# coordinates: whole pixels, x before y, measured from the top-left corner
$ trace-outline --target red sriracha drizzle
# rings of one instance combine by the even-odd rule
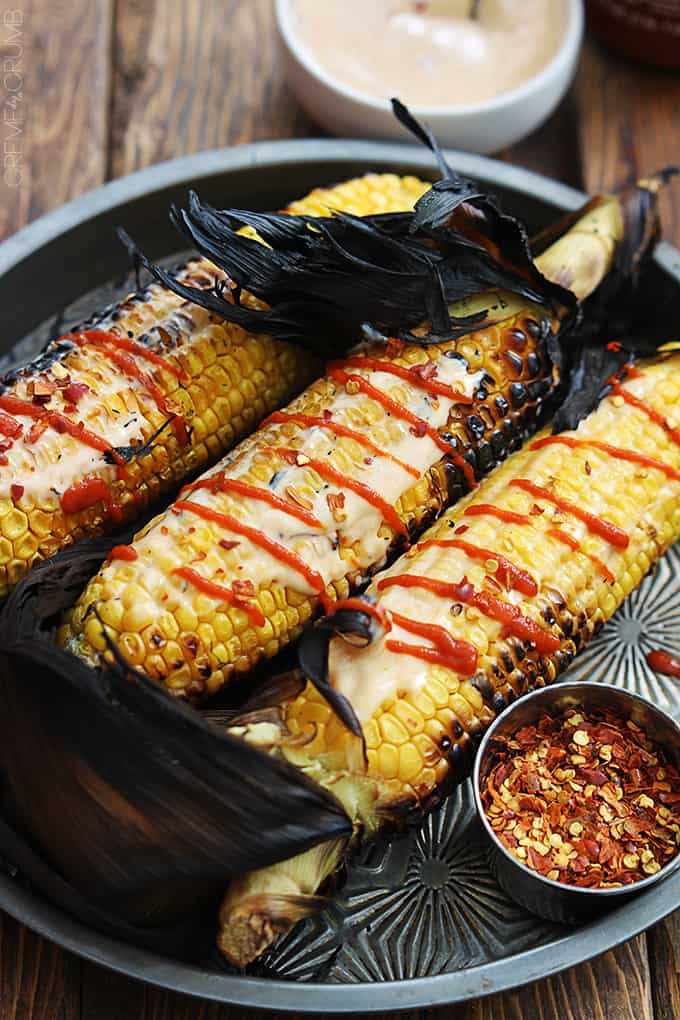
[[[531,516],[496,507],[491,504],[472,504],[464,510],[464,515],[471,516],[492,516],[504,523],[511,523],[528,526],[533,526],[533,522]]]
[[[554,435],[537,440],[530,444],[530,449],[540,449],[551,444],[561,444],[573,448],[591,448],[608,455],[614,458],[652,468],[663,473],[672,480],[680,481],[680,471],[675,469],[652,457],[624,448],[593,440],[576,439],[571,437],[560,435]]]
[[[391,610],[391,615],[393,623],[410,633],[423,637],[432,643],[433,647],[414,645],[389,637],[385,642],[386,649],[401,654],[409,655],[435,664],[439,664],[464,675],[472,675],[476,670],[478,658],[477,648],[469,642],[454,639],[443,627],[413,620]]]
[[[82,340],[97,343],[109,343],[155,365],[182,380],[187,379],[187,373],[180,367],[171,362],[168,358],[153,351],[131,338],[116,335],[107,331],[92,329],[69,334],[62,338],[76,343],[82,347]]]
[[[322,525],[318,518],[308,510],[275,494],[271,490],[244,482],[239,479],[228,478],[222,472],[208,478],[196,481],[182,488],[181,494],[187,493],[201,489],[207,489],[214,492],[230,492],[265,502],[271,506],[300,520],[312,528],[321,529]]]
[[[394,375],[408,382],[414,387],[422,389],[431,394],[444,396],[458,403],[469,405],[473,403],[473,398],[434,378],[436,371],[436,365],[431,361],[424,364],[408,367],[385,361],[362,356],[355,356],[329,363],[329,369],[365,368],[370,371],[383,372]],[[432,374],[428,375],[428,369]]]
[[[279,543],[269,538],[264,532],[245,524],[228,514],[222,513],[189,500],[178,500],[174,505],[174,511],[188,511],[203,519],[216,523],[225,529],[244,536],[252,542],[302,575],[320,600],[325,612],[327,612],[331,604],[326,594],[323,578],[295,553]]]
[[[546,535],[554,538],[574,551],[580,552],[593,562],[603,575],[607,581],[614,584],[615,576],[600,558],[582,549],[581,544],[578,540],[568,533],[556,527],[551,527],[546,530]]]
[[[667,435],[675,444],[680,445],[680,429],[673,427],[661,413],[647,404],[641,399],[622,386],[619,380],[620,375],[624,372],[627,380],[639,379],[645,376],[643,372],[631,365],[626,365],[619,373],[615,373],[608,381],[612,388],[611,394],[622,398],[628,404],[635,407],[643,413],[652,421],[665,431]]]
[[[489,560],[495,561],[498,565],[498,570],[493,574],[509,589],[514,589],[530,597],[534,596],[539,592],[537,583],[530,573],[514,564],[507,558],[495,552],[479,547],[460,539],[433,539],[418,543],[417,550],[435,546],[444,548],[449,547],[459,549],[471,558],[484,561]]]
[[[346,610],[362,612],[370,616],[377,621],[387,634],[392,628],[391,615],[380,603],[373,603],[359,597],[349,597],[349,598],[337,601],[330,608],[328,615],[331,616],[339,611]]]
[[[340,368],[329,368],[328,376],[343,386],[351,382],[372,399],[381,404],[386,410],[396,418],[408,422],[412,427],[413,433],[419,437],[428,436],[442,452],[449,456],[454,464],[460,468],[470,488],[477,487],[473,469],[463,458],[454,453],[452,445],[440,436],[437,430],[430,426],[426,421],[405,408],[383,391],[376,387],[365,378],[358,375],[350,375]]]
[[[292,413],[276,411],[263,422],[263,427],[271,423],[275,424],[291,422],[297,423],[310,427],[316,427],[328,429],[337,436],[350,438],[376,455],[388,459],[416,478],[420,477],[419,471],[391,454],[383,450],[375,444],[363,433],[333,421],[330,412],[327,418],[307,415],[300,413]]]
[[[135,562],[139,556],[135,548],[129,545],[116,545],[111,550],[108,557],[109,560],[119,560],[127,562]]]
[[[266,621],[264,615],[257,604],[237,594],[229,588],[215,583],[206,578],[188,566],[175,568],[172,572],[194,587],[211,597],[235,606],[245,611],[255,626],[262,627]]]
[[[662,650],[655,650],[647,653],[646,660],[650,668],[656,672],[676,678],[680,678],[680,659]]]
[[[371,488],[363,483],[351,478],[328,463],[308,456],[301,451],[290,448],[273,447],[268,449],[272,452],[277,452],[292,464],[298,464],[298,457],[303,461],[299,466],[308,467],[312,469],[324,479],[335,483],[352,491],[380,512],[384,520],[395,532],[408,538],[408,532],[406,527],[393,506],[381,497]]]
[[[122,512],[119,506],[113,501],[108,484],[105,480],[96,476],[93,476],[72,484],[61,496],[61,507],[66,514],[76,514],[95,505],[100,502],[104,504],[111,519],[115,524],[122,519]]]
[[[0,394],[0,409],[14,415],[22,415],[36,420],[37,424],[50,427],[59,434],[66,434],[101,452],[108,453],[116,463],[124,464],[124,460],[118,455],[109,442],[85,428],[84,423],[72,421],[60,413],[9,394]]]
[[[177,440],[182,445],[187,445],[188,439],[184,416],[172,408],[164,394],[150,376],[141,370],[126,351],[130,351],[141,358],[155,361],[159,356],[131,340],[98,330],[92,330],[68,335],[68,338],[82,348],[90,344],[95,346],[127,376],[140,382],[147,391],[162,414],[171,419]],[[165,360],[160,358],[162,366],[167,368]],[[153,354],[153,358],[146,357]]]
[[[543,654],[551,654],[559,649],[561,643],[557,637],[523,615],[517,607],[505,602],[486,592],[477,590],[465,579],[458,583],[446,582],[425,576],[403,574],[382,579],[378,584],[379,591],[394,586],[409,588],[413,587],[428,590],[444,598],[472,606],[478,609],[482,614],[503,624],[508,633],[534,643],[538,651]]]
[[[509,484],[525,491],[537,498],[550,502],[561,510],[570,514],[581,520],[591,532],[598,535],[616,547],[623,549],[627,548],[630,540],[628,535],[620,528],[614,524],[589,512],[544,488],[526,479],[512,479]]]
[[[465,675],[471,675],[475,671],[477,663],[477,651],[473,645],[467,642],[456,640],[441,626],[414,621],[393,611],[389,611],[379,603],[372,603],[357,597],[340,600],[332,606],[329,616],[341,610],[356,610],[371,616],[382,626],[385,634],[391,632],[393,623],[407,631],[430,641],[434,647],[415,645],[389,637],[385,642],[385,646],[388,650],[398,654],[404,654],[443,666]]]

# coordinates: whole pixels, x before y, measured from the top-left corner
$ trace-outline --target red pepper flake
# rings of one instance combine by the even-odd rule
[[[234,540],[221,539],[218,544],[222,548],[226,550],[232,550],[240,545],[240,541]]]
[[[435,362],[430,360],[424,363],[418,364],[412,367],[410,371],[421,378],[425,381],[433,379],[437,374],[438,370]]]
[[[16,502],[20,500],[24,494],[25,489],[23,485],[15,483],[12,483],[10,490],[12,499]]]
[[[15,439],[20,437],[23,431],[23,425],[10,416],[0,412],[0,434],[11,439]]]
[[[79,401],[90,389],[88,385],[82,382],[70,382],[62,391],[63,397],[65,401],[72,405],[76,405]]]
[[[496,738],[494,761],[486,779],[482,797],[489,822],[500,841],[522,862],[547,878],[583,888],[607,888],[628,885],[659,872],[678,852],[680,840],[680,773],[637,725],[610,712],[585,713],[572,708],[557,718],[544,713],[533,725],[525,726],[509,737]]]
[[[469,530],[469,526],[462,524],[464,525],[460,525],[454,530],[454,534],[460,535],[465,533],[465,532]]]
[[[27,393],[32,398],[32,402],[36,404],[45,404],[49,402],[53,393],[57,390],[57,382],[43,377],[37,379],[30,381],[27,386]]]
[[[329,508],[332,512],[341,509],[345,506],[345,495],[342,491],[337,493],[331,493],[327,494],[326,499]]]
[[[330,422],[333,416],[331,411],[325,408],[322,414],[322,417],[325,422]]]
[[[533,504],[530,511],[530,515],[534,516],[538,516],[544,514],[544,509],[536,504]]]
[[[236,580],[232,582],[232,590],[237,597],[241,599],[254,599],[256,595],[256,590],[253,582],[249,580]]]
[[[47,418],[41,418],[33,423],[26,438],[26,442],[29,444],[35,443],[46,430],[48,426]]]

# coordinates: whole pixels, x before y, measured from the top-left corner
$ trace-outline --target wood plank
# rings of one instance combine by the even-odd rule
[[[577,137],[575,99],[571,91],[550,118],[528,137],[498,153],[497,157],[514,164],[559,180],[574,187],[581,188],[583,184],[579,149],[575,141]]]
[[[0,85],[0,126],[3,160],[0,176],[0,240],[35,218],[105,180],[109,86],[109,65],[113,0],[24,0],[20,3],[4,5],[0,17],[0,57],[4,73]],[[0,1019],[14,1020],[77,1020],[80,1016],[80,961],[5,916],[0,914]]]
[[[109,76],[108,68],[113,0],[24,0],[3,6],[0,16],[0,57],[3,74],[0,80],[0,134],[2,138],[2,166],[0,174],[0,238],[5,237],[42,213],[101,183],[105,178]]]
[[[80,961],[22,926],[7,915],[0,913],[0,1020],[80,1020]]]
[[[82,1020],[167,1020],[291,1020],[295,1013],[272,1012],[225,1005],[159,989],[109,972],[95,965],[84,963],[82,973],[82,1001],[81,1014]],[[417,1010],[398,1014],[402,1020],[426,1020],[427,1013]],[[320,1013],[304,1014],[310,1020],[331,1020],[340,1014]],[[396,1014],[370,1014],[377,1020],[386,1020]]]
[[[647,933],[654,1011],[656,1020],[673,1020],[680,1017],[680,911],[676,911],[673,915]]]
[[[588,191],[605,190],[624,186],[667,165],[680,162],[680,77],[634,64],[604,52],[598,44],[590,42],[585,45],[575,91],[580,130],[580,143],[585,185]],[[664,237],[680,246],[680,180],[665,189],[660,205]]]
[[[533,1020],[621,1020],[654,1020],[646,944],[644,934],[588,963],[570,969],[558,975],[513,991],[490,997],[456,1007],[447,1007],[428,1013],[428,1020],[522,1020],[529,1017]]]
[[[207,0],[118,0],[115,21],[115,59],[113,82],[110,175],[115,177],[158,161],[199,150],[264,139],[320,134],[292,100],[284,83],[273,16],[273,0],[226,0],[220,4]]]

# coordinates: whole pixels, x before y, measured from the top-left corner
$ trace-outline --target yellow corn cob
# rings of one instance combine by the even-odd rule
[[[199,517],[202,508],[236,517],[240,522],[267,532],[317,570],[321,562],[327,599],[345,598],[356,581],[382,563],[395,538],[395,530],[362,498],[318,473],[321,463],[382,493],[387,486],[400,521],[411,534],[419,530],[452,499],[465,491],[460,469],[449,464],[430,438],[409,436],[410,424],[396,420],[377,401],[327,377],[313,384],[285,410],[322,420],[324,413],[367,437],[382,451],[406,451],[403,460],[411,463],[423,447],[427,458],[416,479],[382,457],[388,476],[375,476],[382,460],[352,438],[291,421],[267,423],[238,447],[230,464],[221,465],[223,477],[271,490],[271,478],[281,475],[276,494],[316,516],[328,536],[339,528],[342,543],[334,550],[327,539],[292,515],[288,516],[240,493],[204,488],[180,495],[180,502],[158,517],[135,540],[136,561],[107,563],[80,598],[59,640],[91,662],[106,648],[99,617],[128,660],[178,694],[195,696],[216,691],[235,671],[246,671],[297,636],[320,602],[301,575],[279,563],[220,523]],[[469,352],[469,370],[450,360],[468,394],[478,372],[489,371],[487,395],[471,407],[456,405],[447,421],[460,457],[481,445],[462,412],[469,410],[481,425],[489,463],[519,443],[522,428],[535,416],[537,403],[554,388],[550,370],[540,354],[540,341],[530,333],[524,316],[475,334],[464,344],[452,342],[436,349],[407,348],[389,360],[398,366],[444,362],[447,349]],[[240,581],[253,583],[251,603],[263,613],[261,626],[240,608],[205,594],[174,571],[187,567],[223,588]],[[382,387],[400,405],[414,408],[422,399],[422,391],[400,380]],[[533,400],[527,400],[526,385],[533,374],[541,386]],[[510,388],[521,387],[523,406],[510,408]],[[499,361],[498,352],[516,353],[516,362]],[[219,546],[224,539],[239,542],[232,550]],[[296,451],[299,461],[289,464],[288,450]],[[369,352],[387,362],[383,348]],[[334,507],[333,497],[345,501]],[[200,510],[188,510],[187,501]]]
[[[168,405],[185,416],[190,439],[182,445],[170,427],[159,435],[150,454],[133,460],[123,474],[105,463],[102,452],[52,427],[30,442],[31,418],[15,412],[8,421],[23,425],[23,434],[12,439],[0,420],[0,440],[5,439],[0,476],[0,598],[6,595],[34,563],[83,537],[109,531],[113,525],[133,519],[188,476],[214,461],[272,410],[316,375],[317,361],[298,346],[250,334],[153,283],[141,295],[130,296],[92,327],[118,337],[133,339],[149,351],[161,355],[165,364],[150,362],[138,353],[124,352],[151,379]],[[92,343],[80,348],[59,340],[40,359],[11,375],[0,386],[0,409],[6,415],[13,397],[33,402],[35,386],[61,385],[43,406],[84,424],[90,431],[114,446],[142,445],[169,419],[142,381],[131,378],[105,354],[101,344]],[[384,174],[354,179],[295,203],[294,212],[324,215],[332,208],[367,214],[410,209],[428,186],[415,178]],[[179,276],[190,285],[207,287],[226,282],[225,275],[203,258],[190,262]],[[84,383],[89,390],[72,408],[64,383]],[[64,491],[96,478],[100,488],[89,486],[89,497],[82,486],[62,505]],[[102,483],[108,483],[108,495],[101,499]]]
[[[548,430],[513,456],[472,494],[443,516],[414,548],[374,580],[367,590],[393,624],[364,648],[333,639],[329,659],[330,682],[350,700],[362,726],[367,757],[356,767],[358,740],[340,722],[310,683],[298,697],[280,706],[282,736],[278,751],[337,795],[359,829],[371,835],[387,820],[435,804],[464,773],[477,738],[511,698],[552,681],[633,590],[651,566],[680,535],[680,356],[672,355],[644,365],[642,373],[626,380],[573,432],[546,443]],[[306,913],[299,896],[313,895],[342,855],[342,844],[335,841],[235,882],[228,892],[222,911],[221,948],[241,965],[256,956],[275,935]],[[535,642],[505,633],[503,625],[468,602],[423,588],[388,583],[397,577],[424,578],[451,584],[467,579],[475,589],[511,604],[558,647],[540,652]],[[453,639],[472,643],[479,657],[472,676],[388,648],[395,638],[434,648],[433,642],[401,629],[394,614],[441,627]],[[594,515],[617,528],[603,537],[594,521],[584,522],[580,510]],[[432,544],[453,539],[484,551]],[[256,720],[240,732],[259,742]],[[501,521],[488,507],[525,518]],[[627,399],[631,395],[656,412],[656,419]],[[503,558],[525,573],[512,581]],[[555,536],[555,530],[579,542],[576,550]],[[534,581],[532,596],[517,591]],[[274,744],[270,722],[267,743]],[[559,508],[553,497],[569,502]]]
[[[532,430],[558,379],[545,355],[544,335],[559,324],[555,315],[525,302],[496,300],[502,321],[457,340],[434,346],[370,347],[363,353],[380,361],[380,366],[347,368],[348,380],[331,373],[311,386],[287,408],[287,414],[308,416],[306,420],[266,423],[217,468],[221,482],[186,494],[135,538],[132,562],[110,561],[90,583],[59,633],[60,643],[92,664],[107,648],[102,623],[127,660],[178,695],[195,697],[214,692],[234,673],[246,671],[293,640],[318,608],[322,589],[328,601],[347,596],[351,588],[385,562],[400,528],[412,535],[423,529],[444,507],[464,493],[473,471],[479,477],[518,444],[525,430]],[[620,232],[618,204],[609,202],[589,213],[572,228],[588,241],[566,265],[576,276],[582,259],[597,269],[589,284],[591,290],[607,272]],[[216,513],[264,532],[318,573],[317,588],[297,568],[283,565],[249,537],[209,515]],[[394,403],[449,438],[453,454],[448,456],[420,428],[377,401],[366,383],[383,391]],[[415,367],[436,371],[436,379],[465,394],[465,401],[427,394],[425,379],[405,379],[386,372]],[[565,263],[559,256],[563,238],[541,255],[539,262],[565,274]],[[351,488],[353,481],[370,486],[388,505],[379,511]],[[336,422],[367,438],[372,447],[333,431]],[[261,497],[274,489],[289,511],[274,510]],[[313,513],[319,527],[300,521],[300,510]],[[260,488],[259,499],[243,490],[243,483]],[[343,473],[331,479],[319,466]],[[491,302],[487,294],[477,300],[483,308]],[[376,451],[401,460],[401,467]]]

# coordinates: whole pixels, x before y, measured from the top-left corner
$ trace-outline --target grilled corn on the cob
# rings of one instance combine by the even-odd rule
[[[349,699],[363,731],[365,759],[356,751],[360,741],[338,720],[324,699],[309,683],[298,697],[280,704],[277,724],[270,709],[262,723],[252,717],[238,731],[251,740],[277,746],[277,751],[338,795],[360,834],[372,834],[386,821],[435,804],[466,771],[476,739],[512,697],[550,682],[613,613],[667,548],[680,537],[680,356],[674,354],[634,369],[575,431],[552,437],[547,431],[516,453],[471,495],[445,514],[412,550],[374,579],[367,593],[375,598],[373,641],[361,647],[333,638],[328,661],[331,685]],[[317,889],[342,857],[345,844],[337,840],[234,882],[222,908],[220,944],[227,956],[241,965],[255,957],[276,935],[318,905]]]
[[[235,672],[246,671],[296,637],[319,606],[347,596],[352,587],[384,563],[394,545],[419,531],[521,441],[524,432],[533,430],[559,379],[545,348],[547,339],[559,325],[557,314],[510,298],[499,315],[502,321],[457,340],[424,348],[415,345],[369,346],[341,363],[330,365],[327,375],[271,419],[138,535],[132,547],[104,566],[85,591],[59,633],[60,644],[94,664],[112,640],[130,662],[175,693],[191,697],[214,692]],[[543,253],[538,264],[579,279],[582,259],[597,267],[589,285],[594,288],[610,266],[621,228],[616,201],[592,210],[572,228],[588,241],[566,262],[559,256],[563,244],[571,245],[571,232]]]
[[[274,408],[304,386],[315,375],[316,360],[297,346],[250,334],[153,283],[141,294],[129,297],[90,327],[58,340],[34,363],[0,380],[0,599],[33,564],[84,536],[104,532],[139,515],[169,489],[219,456]],[[294,211],[324,216],[330,207],[361,214],[409,210],[428,186],[415,178],[384,174],[352,180],[294,203]],[[192,286],[209,288],[228,282],[224,274],[204,259],[195,259],[179,275]],[[149,452],[135,455],[134,447]]]

